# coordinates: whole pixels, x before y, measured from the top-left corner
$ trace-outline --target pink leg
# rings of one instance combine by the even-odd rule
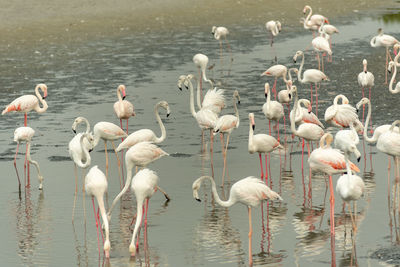
[[[318,87],[316,83],[315,85],[315,89],[316,93],[315,98],[316,96],[316,115],[318,118]]]
[[[301,167],[303,170],[303,166],[304,154],[304,150],[305,142],[303,138],[302,141],[302,167]]]
[[[27,169],[27,153],[26,154],[25,152],[24,167],[24,175],[25,187],[28,187],[27,178],[26,167]],[[27,150],[26,148],[26,153],[27,151]]]
[[[199,76],[200,82],[200,99],[201,101],[200,100],[201,104],[203,101],[202,86],[202,72],[199,68],[199,74],[200,78]]]
[[[267,158],[267,154],[264,154],[265,160],[265,165],[266,173],[265,178],[265,182],[268,186],[268,169]]]
[[[276,88],[277,78],[275,78],[274,84],[272,90],[272,92],[274,93],[274,97],[276,101]]]
[[[370,125],[371,131],[370,129],[372,135],[373,131],[372,120],[372,115],[371,113],[370,120]],[[371,102],[371,86],[369,89],[369,99]]]
[[[279,124],[277,120],[276,123],[276,128],[278,139],[277,138],[278,142],[280,142],[280,137],[279,128]]]
[[[210,148],[210,156],[211,162],[212,176],[214,179],[214,175],[213,160],[213,142],[214,138],[213,131],[214,130],[210,129],[210,143],[211,141]]]
[[[124,151],[122,148],[121,153],[121,165],[122,179],[123,184],[124,182],[124,166],[123,168],[124,162]],[[120,119],[120,124],[122,130],[123,128],[122,123],[122,119]],[[124,141],[124,138],[121,138],[122,142]],[[127,124],[128,126],[128,121]]]
[[[269,135],[271,135],[271,121],[269,119]]]
[[[330,174],[329,178],[330,194],[330,217],[331,231],[331,235],[335,235],[335,231],[334,214],[334,210],[335,202],[334,204],[335,199],[334,196],[332,180],[332,176]]]
[[[16,166],[16,159],[18,152],[19,147],[19,143],[18,141],[16,151],[14,159],[14,165],[16,172],[18,180],[19,186],[19,192],[21,192],[21,184],[19,175],[18,170]]]
[[[363,110],[362,121],[364,122],[365,107],[365,105],[363,105]],[[365,97],[364,92],[364,87],[362,87],[362,98],[364,98]]]
[[[312,84],[310,84],[310,98],[311,96],[310,102],[312,108],[313,100],[313,91]]]
[[[260,152],[259,155],[260,162],[261,172],[261,181],[263,178],[263,172],[262,161],[262,157]]]
[[[126,133],[129,134],[128,127],[128,120],[130,119],[127,119],[126,122]]]
[[[96,211],[95,207],[94,198],[92,195],[92,201],[94,213],[95,220],[97,233],[98,244],[99,258],[100,256],[100,247],[99,234],[98,223]]]
[[[145,223],[144,221],[145,225],[145,232],[147,229],[147,218],[148,208],[149,200],[147,197],[146,201],[145,214]]]
[[[24,116],[24,126],[27,127],[27,113],[25,113]]]
[[[284,136],[286,142],[286,118],[285,113],[283,117],[284,123]]]

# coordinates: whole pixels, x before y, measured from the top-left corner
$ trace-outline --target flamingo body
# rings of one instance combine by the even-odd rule
[[[125,85],[119,85],[117,89],[117,93],[118,101],[114,103],[114,111],[118,118],[121,119],[128,119],[133,116],[135,116],[134,108],[131,102],[128,101],[124,99],[126,95],[126,89]],[[123,96],[121,98],[121,91]]]

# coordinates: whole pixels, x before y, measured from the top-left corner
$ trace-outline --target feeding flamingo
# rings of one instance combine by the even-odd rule
[[[218,118],[216,125],[214,129],[214,134],[218,133],[219,132],[220,133],[222,154],[223,154],[224,164],[222,178],[222,185],[224,185],[224,179],[226,167],[226,156],[229,143],[230,134],[232,133],[233,129],[238,128],[239,126],[240,119],[239,118],[239,113],[237,107],[236,100],[240,105],[240,97],[239,93],[236,89],[233,94],[233,103],[234,107],[235,115],[227,114],[229,115],[224,115]],[[224,148],[224,134],[227,134],[227,138],[226,145]]]
[[[128,189],[132,179],[132,170],[134,166],[139,167],[145,167],[152,162],[160,158],[169,154],[154,144],[147,141],[143,141],[145,142],[140,142],[129,148],[125,155],[125,164],[127,172],[126,177],[127,177],[124,188],[121,191],[114,199],[110,208],[107,214],[108,215],[108,219],[110,222],[112,211],[116,204],[122,196]],[[164,194],[168,201],[170,197],[163,190],[158,187],[158,188]]]
[[[359,143],[359,137],[355,129],[354,124],[355,123],[350,123],[349,127],[351,128],[349,129],[341,130],[336,133],[334,143],[335,147],[341,150],[348,158],[350,157],[350,153],[353,153],[356,157],[358,162],[359,162],[361,158],[361,154],[357,148],[357,146]]]
[[[109,225],[104,204],[104,195],[107,191],[108,185],[107,179],[103,172],[99,169],[97,165],[94,165],[89,171],[85,178],[85,189],[87,194],[92,197],[92,201],[95,219],[96,223],[99,253],[100,255],[99,230],[99,223],[95,208],[94,197],[96,198],[104,226],[106,239],[105,239],[103,248],[105,253],[105,257],[109,259],[111,245],[109,239]]]
[[[397,71],[398,60],[398,56],[400,56],[400,54],[399,52],[395,58],[395,61],[391,61],[389,62],[388,71],[390,74],[393,70],[393,74],[392,77],[390,81],[389,88],[389,92],[393,93],[391,94],[396,94],[400,92],[400,82],[397,82],[395,89],[393,89],[393,83],[394,83]]]
[[[267,200],[284,200],[277,193],[273,191],[265,184],[256,177],[250,176],[240,180],[231,186],[229,197],[228,201],[222,201],[219,196],[217,192],[216,185],[212,177],[208,176],[203,176],[194,181],[192,187],[193,193],[193,197],[198,201],[200,201],[198,190],[199,190],[203,181],[207,179],[211,181],[213,195],[216,202],[223,207],[230,207],[238,202],[246,205],[248,209],[249,223],[249,264],[251,267],[253,262],[252,257],[252,248],[251,244],[252,236],[251,208],[259,205],[262,201]]]
[[[262,73],[261,76],[273,76],[275,77],[274,84],[272,88],[272,92],[274,93],[274,97],[276,101],[276,97],[277,93],[276,90],[276,83],[278,78],[281,77],[282,77],[284,82],[285,82],[287,85],[288,81],[286,77],[288,70],[286,66],[279,64],[272,66]]]
[[[385,84],[387,84],[387,74],[386,70],[388,67],[388,60],[390,56],[389,50],[389,46],[390,47],[399,42],[396,38],[390,35],[384,34],[384,32],[382,28],[379,28],[378,31],[378,35],[373,37],[370,42],[371,47],[377,47],[384,46],[386,49],[386,53],[385,76]]]
[[[203,80],[209,83],[212,89],[214,88],[213,83],[210,79],[207,79],[205,72],[207,65],[209,60],[207,56],[199,53],[193,56],[193,61],[195,65],[199,70],[198,88],[200,88],[200,98],[201,96],[200,102],[202,102],[202,80]]]
[[[27,143],[27,148],[25,158],[24,168],[24,172],[25,174],[26,164],[33,163],[36,168],[38,177],[39,185],[39,187],[40,191],[43,187],[43,181],[44,179],[40,171],[40,168],[38,162],[31,159],[30,151],[31,141],[33,136],[35,132],[31,127],[18,127],[14,132],[14,142],[17,142],[16,155],[15,153],[14,162],[14,166],[16,170],[18,180],[19,184],[19,192],[21,192],[21,184],[19,176],[16,165],[16,159],[18,152],[19,145],[22,141]],[[28,169],[28,181],[27,186],[29,186],[29,166]]]
[[[43,113],[47,110],[48,106],[45,100],[47,96],[47,86],[44,84],[38,84],[35,88],[35,95],[37,96],[31,95],[24,95],[19,97],[13,101],[2,111],[2,115],[11,111],[22,112],[24,113],[24,126],[27,126],[27,112],[34,110],[38,113]],[[43,93],[43,97],[39,92],[39,88]],[[43,105],[40,108],[39,102]]]
[[[319,171],[325,173],[329,175],[330,197],[330,212],[331,234],[334,235],[335,231],[334,224],[334,196],[332,180],[332,174],[342,173],[346,171],[346,161],[344,155],[337,149],[333,149],[330,145],[333,140],[333,136],[329,133],[325,133],[320,140],[320,147],[314,150],[311,154],[308,160],[310,167],[313,171]],[[359,172],[359,168],[357,166],[350,162],[350,169],[354,171]]]
[[[222,63],[222,38],[224,38],[226,43],[231,57],[231,61],[233,61],[231,49],[229,43],[227,39],[227,34],[228,36],[229,32],[227,28],[222,26],[213,26],[212,29],[211,34],[213,34],[214,38],[219,41],[220,49],[220,58]]]
[[[297,107],[296,114],[294,114],[293,109],[290,113],[290,116],[294,116],[295,120],[295,125],[299,125],[303,123],[311,123],[315,124],[319,126],[323,129],[325,128],[323,124],[322,123],[311,110],[311,104],[309,100],[307,99],[299,99],[298,102]],[[300,105],[303,105],[307,108],[305,108]]]
[[[265,134],[258,134],[254,135],[255,124],[254,117],[254,113],[249,113],[249,129],[248,150],[250,154],[252,154],[257,152],[259,155],[261,171],[261,179],[263,178],[262,155],[261,157],[262,152],[264,154],[269,153],[277,149],[283,149],[283,146],[272,136]],[[268,180],[268,174],[267,155],[265,155],[265,164],[266,170],[265,177],[266,183]]]
[[[124,118],[126,121],[126,133],[128,133],[128,121],[130,117],[135,116],[134,108],[131,102],[125,100],[126,94],[126,89],[125,85],[120,84],[117,89],[117,93],[118,101],[114,103],[114,111],[119,119],[120,119],[120,125],[123,130],[122,121]],[[122,96],[121,98],[121,94],[122,92]]]
[[[271,101],[270,98],[271,98],[270,93],[270,87],[268,83],[265,83],[265,93],[266,101],[263,105],[262,110],[264,114],[269,121],[269,135],[271,135],[271,120],[273,120],[276,122],[276,126],[278,134],[278,140],[280,139],[279,136],[279,120],[284,116],[284,112],[283,105],[277,101]]]
[[[164,125],[161,119],[159,114],[159,110],[160,108],[164,108],[167,112],[167,118],[170,114],[170,109],[168,103],[165,101],[160,101],[155,105],[154,109],[154,113],[161,130],[161,136],[157,137],[155,133],[152,130],[148,129],[141,129],[134,132],[129,135],[123,142],[119,144],[116,150],[118,152],[122,150],[130,147],[134,145],[139,142],[148,141],[155,143],[160,143],[164,141],[166,137],[166,130]]]
[[[297,51],[293,58],[295,64],[296,62],[298,57],[302,55],[302,60],[299,69],[294,69],[295,73],[297,73],[298,79],[299,82],[304,84],[305,83],[310,83],[311,89],[310,94],[311,92],[311,99],[310,97],[311,105],[312,105],[313,98],[312,87],[312,83],[316,84],[315,85],[316,93],[316,114],[318,117],[318,88],[317,83],[321,83],[323,81],[329,81],[329,79],[322,71],[314,69],[309,69],[305,70],[303,74],[303,78],[301,77],[302,75],[302,71],[304,64],[304,52],[300,51]]]
[[[136,198],[137,208],[136,221],[129,249],[132,257],[134,257],[138,248],[139,242],[139,236],[135,246],[135,240],[138,235],[138,231],[142,223],[143,209],[144,202],[146,202],[145,207],[145,228],[147,228],[147,220],[148,208],[149,200],[157,190],[157,186],[159,179],[157,173],[146,168],[139,171],[132,179],[131,191],[135,194]]]

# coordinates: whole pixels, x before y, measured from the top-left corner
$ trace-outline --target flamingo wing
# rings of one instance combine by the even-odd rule
[[[203,108],[207,108],[217,113],[220,113],[221,111],[225,106],[225,101],[224,90],[215,88],[211,90],[208,90],[203,100],[202,105]]]

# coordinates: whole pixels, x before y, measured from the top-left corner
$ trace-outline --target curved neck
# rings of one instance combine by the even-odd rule
[[[278,26],[279,25],[275,22],[274,26],[272,30],[272,35],[274,36],[278,35],[279,31]]]
[[[133,177],[132,176],[132,170],[134,166],[134,165],[129,159],[129,157],[125,156],[125,164],[127,172],[126,176],[127,178],[125,182],[124,188],[121,191],[115,198],[112,203],[111,207],[109,208],[108,215],[108,219],[110,220],[111,215],[114,208],[117,203],[122,196],[128,189],[131,183]]]
[[[365,130],[363,132],[363,136],[365,140],[369,143],[375,143],[377,141],[378,137],[376,134],[376,132],[374,132],[374,134],[371,138],[367,136],[368,132],[369,131]],[[371,114],[371,103],[368,99],[368,108],[366,120],[364,126],[365,124],[364,129],[368,129],[368,125],[370,120]]]
[[[117,88],[117,95],[119,102],[122,102],[121,90],[122,90],[120,86]]]
[[[48,107],[47,103],[43,98],[39,92],[39,86],[36,86],[35,89],[35,93],[38,99],[41,103],[43,107],[40,107],[38,104],[35,108],[35,111],[39,113],[42,113],[46,111]]]
[[[190,110],[192,114],[193,117],[197,116],[196,115],[196,113],[194,105],[194,99],[193,86],[190,80],[189,81],[190,98]]]
[[[200,186],[202,182],[207,179],[210,180],[212,188],[212,192],[215,199],[217,203],[223,207],[229,207],[236,203],[236,201],[232,199],[231,193],[229,199],[226,201],[222,201],[219,196],[217,191],[215,182],[213,178],[209,176],[204,176],[200,178],[199,179]]]
[[[309,29],[310,27],[308,26],[309,20],[312,14],[312,10],[310,6],[308,9],[309,9],[309,12],[304,21],[304,28]]]
[[[208,82],[209,83],[211,87],[210,89],[213,89],[213,84],[211,80],[207,79],[205,72],[206,70],[206,65],[202,65],[201,68],[201,72],[203,80]]]
[[[197,91],[196,89],[197,95],[196,93],[197,103],[198,109],[201,109],[202,108],[201,99],[201,93],[200,89],[201,85],[200,84],[201,80],[201,76],[200,79],[196,79],[195,77],[193,78],[197,80]],[[189,87],[191,84],[192,88],[193,86],[190,80],[189,81]],[[200,72],[202,71],[200,70],[199,70]]]
[[[86,133],[84,135],[83,133],[81,137],[80,138],[80,144],[82,153],[84,156],[83,158],[87,159],[85,163],[80,163],[83,164],[79,167],[84,168],[90,166],[91,162],[91,158],[89,153],[85,148],[85,144],[84,146],[83,139],[88,137]]]
[[[233,99],[233,103],[234,107],[235,115],[237,118],[238,119],[236,127],[237,129],[239,126],[239,121],[240,121],[239,117],[239,113],[237,107],[237,102],[236,104],[237,100],[237,96],[234,95]]]
[[[89,134],[90,130],[90,124],[88,120],[86,118],[82,117],[82,122],[85,122],[86,126],[86,133]]]
[[[251,120],[249,120],[249,133],[248,142],[249,146],[253,144],[253,140],[254,130],[253,131]]]
[[[398,93],[398,90],[394,89],[393,90],[393,85],[396,75],[397,69],[396,65],[396,61],[394,61],[393,67],[394,69],[391,80],[390,79],[389,90],[392,94]],[[400,53],[398,54],[399,56],[400,54]],[[396,57],[397,59],[397,56]]]
[[[156,119],[160,127],[161,131],[161,136],[156,138],[155,142],[158,143],[159,143],[165,140],[166,136],[166,130],[164,125],[161,119],[159,114],[159,110],[160,104],[158,103],[155,107],[154,114],[155,112]]]
[[[26,155],[27,159],[30,163],[34,165],[37,171],[38,178],[39,182],[39,187],[41,190],[42,186],[43,176],[41,174],[40,167],[37,161],[31,159],[30,151],[31,143],[29,140],[27,143],[27,151]]]
[[[137,205],[137,212],[136,221],[132,237],[132,240],[130,246],[130,250],[133,249],[135,249],[136,251],[135,245],[136,237],[139,229],[142,222],[143,212],[143,208],[144,198],[142,197],[138,197],[137,195],[136,199]]]
[[[100,195],[96,197],[102,218],[103,221],[106,238],[105,239],[104,246],[106,246],[109,241],[109,225],[108,221],[104,204],[104,200],[103,195]],[[106,248],[105,249],[106,251]]]
[[[303,68],[304,62],[305,59],[303,58],[305,57],[303,52],[302,55],[302,59],[299,70],[298,71],[298,81],[301,82],[302,82],[301,73]]]
[[[376,36],[372,38],[370,42],[371,47],[377,47],[376,42],[376,38],[378,37]]]
[[[299,108],[298,97],[297,92],[295,92],[293,93],[295,98],[294,107],[292,115],[290,115],[291,130],[293,133],[293,134],[297,135],[298,132],[297,131],[295,127],[295,121],[296,113],[297,113]]]

